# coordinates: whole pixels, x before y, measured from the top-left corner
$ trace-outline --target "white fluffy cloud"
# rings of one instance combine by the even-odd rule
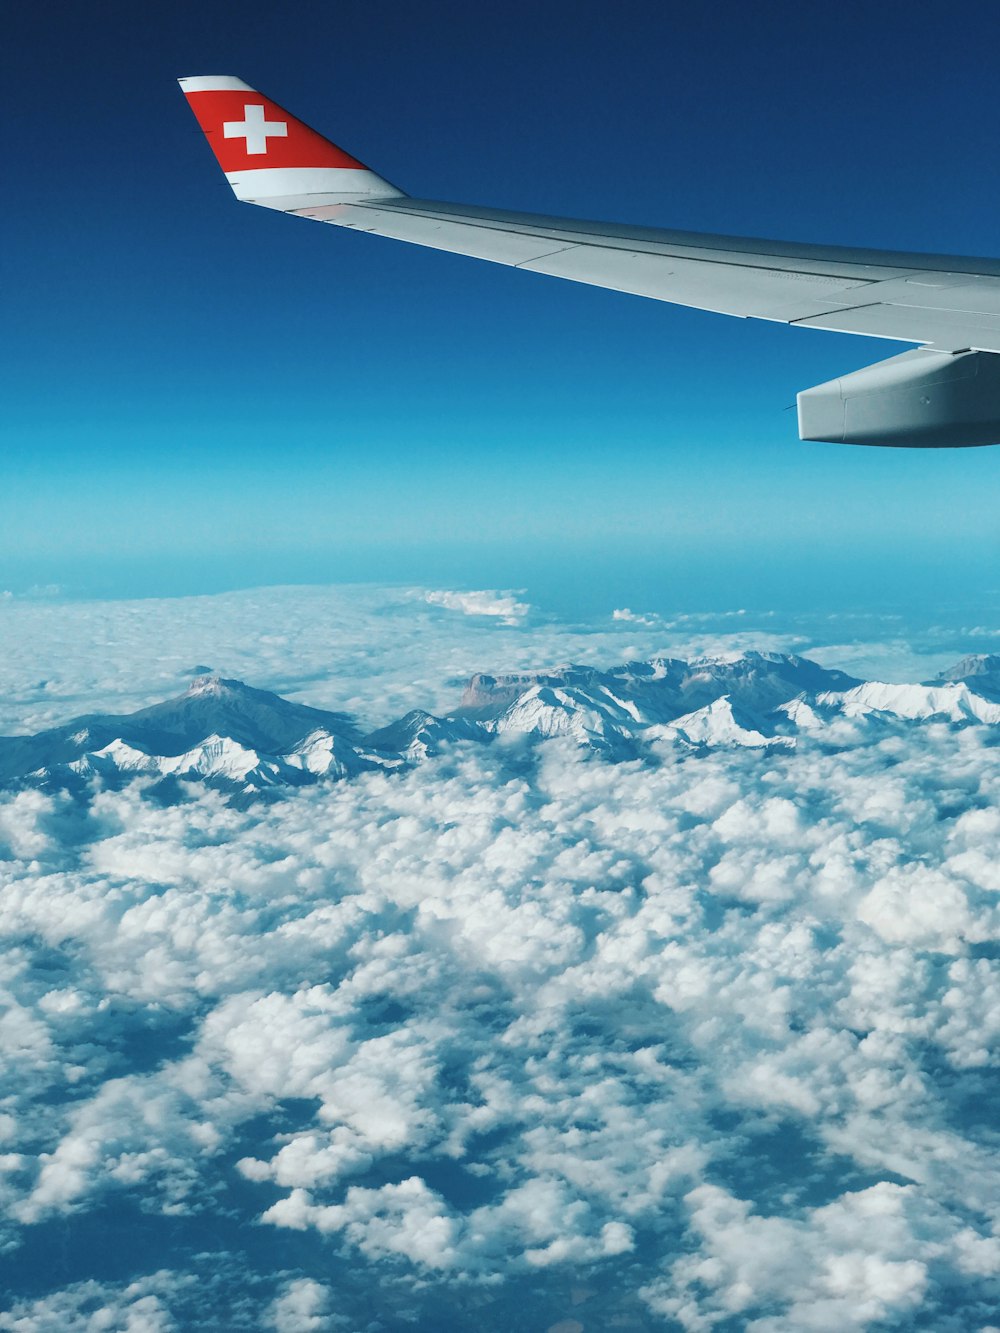
[[[472,616],[499,617],[505,624],[516,624],[532,611],[530,605],[518,601],[514,593],[500,593],[487,590],[468,591],[432,590],[424,593],[424,601],[429,605],[442,607]]]
[[[712,1328],[722,1319],[738,1318],[755,1333],[794,1333],[861,1330],[890,1317],[894,1323],[921,1305],[928,1282],[927,1259],[940,1254],[940,1237],[929,1238],[918,1206],[912,1206],[913,1188],[881,1183],[866,1190],[846,1195],[797,1219],[755,1215],[747,1204],[715,1185],[701,1185],[684,1199],[692,1229],[702,1242],[698,1252],[672,1261],[669,1278],[653,1283],[644,1292],[652,1307],[693,1333]],[[752,1310],[780,1306],[780,1313],[753,1317]]]
[[[270,1309],[268,1324],[277,1333],[325,1333],[344,1321],[334,1318],[331,1308],[331,1293],[328,1287],[312,1279],[301,1278],[289,1281]]]
[[[159,1272],[121,1286],[85,1281],[38,1299],[19,1301],[5,1312],[0,1312],[0,1329],[15,1333],[122,1333],[175,1333],[179,1326],[165,1302],[190,1283],[167,1272]]]

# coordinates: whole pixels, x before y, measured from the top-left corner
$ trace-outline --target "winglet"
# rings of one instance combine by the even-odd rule
[[[238,78],[231,76],[198,76],[179,79],[179,84],[237,199],[286,211],[319,205],[361,201],[367,198],[401,197],[404,193]]]

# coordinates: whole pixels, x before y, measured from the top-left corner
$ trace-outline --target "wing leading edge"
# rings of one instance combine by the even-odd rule
[[[921,344],[932,351],[907,354],[867,369],[798,396],[801,437],[844,442],[946,446],[1000,441],[1000,380],[991,354],[1000,354],[1000,261],[874,251],[701,234],[556,218],[411,198],[241,81],[227,76],[204,76],[179,82],[237,198],[285,213],[544,274],[719,313]],[[871,429],[873,393],[879,428]]]

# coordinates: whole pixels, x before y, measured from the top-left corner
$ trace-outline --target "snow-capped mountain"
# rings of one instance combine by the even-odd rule
[[[684,716],[671,723],[650,727],[646,733],[647,738],[671,741],[682,741],[695,746],[761,748],[773,747],[788,748],[795,744],[792,738],[775,734],[772,726],[739,708],[735,709],[729,696],[722,696],[711,703]]]
[[[457,743],[487,743],[499,736],[564,737],[613,759],[628,758],[667,745],[693,752],[722,747],[780,751],[805,743],[838,747],[861,726],[874,737],[890,726],[910,726],[932,721],[954,726],[1000,725],[1000,657],[967,657],[932,682],[909,684],[863,681],[794,655],[752,652],[687,661],[665,658],[630,663],[605,671],[573,664],[544,672],[473,676],[454,712],[441,718],[419,709],[368,734],[346,715],[308,707],[237,681],[210,675],[197,678],[182,695],[127,715],[92,714],[35,735],[0,738],[0,785],[74,786],[97,780],[111,786],[136,778],[207,783],[243,793],[262,792],[380,769],[389,770],[418,763]]]
[[[381,756],[398,755],[401,760],[420,760],[439,753],[443,746],[454,741],[483,739],[482,729],[468,719],[451,717],[440,718],[421,710],[412,710],[402,718],[368,735],[364,743]]]
[[[837,708],[848,716],[860,716],[871,713],[879,713],[916,720],[936,718],[957,722],[972,720],[992,724],[1000,722],[1000,703],[991,702],[969,688],[965,683],[953,682],[934,684],[892,684],[876,682],[867,682],[842,693],[822,692],[816,698],[817,705]]]
[[[460,713],[480,719],[496,719],[502,710],[536,688],[580,690],[600,706],[616,705],[635,722],[665,723],[706,706],[726,695],[736,704],[757,711],[771,709],[802,692],[844,691],[862,682],[840,671],[827,669],[807,659],[788,654],[749,652],[709,657],[690,662],[678,659],[657,658],[647,662],[630,662],[607,671],[573,665],[546,672],[473,677],[463,695]]]
[[[210,736],[219,736],[257,753],[285,754],[293,751],[317,732],[336,737],[344,748],[352,746],[358,739],[357,730],[345,715],[304,706],[236,681],[209,675],[196,678],[184,694],[128,715],[88,715],[33,736],[0,738],[0,782],[38,769],[73,763],[86,755],[103,752],[116,741],[147,755],[177,758],[203,744]]]
[[[694,744],[767,744],[774,740],[774,725],[763,720],[781,704],[804,693],[847,691],[861,683],[854,678],[795,655],[750,652],[688,661],[666,658],[627,663],[608,672],[574,665],[548,672],[473,677],[463,696],[458,715],[475,720],[490,733],[529,732],[542,736],[567,735],[604,751],[633,750],[638,739],[685,739]]]

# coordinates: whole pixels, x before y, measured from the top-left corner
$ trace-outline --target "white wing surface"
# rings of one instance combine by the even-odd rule
[[[1000,354],[1000,261],[875,251],[672,231],[610,223],[585,222],[411,198],[242,82],[228,75],[181,79],[181,86],[238,199],[294,215],[541,273],[714,312],[920,344],[930,350],[891,358],[873,379],[872,368],[805,392],[799,399],[800,432],[804,438],[860,443],[949,446],[1000,441],[1000,376],[988,354]]]

